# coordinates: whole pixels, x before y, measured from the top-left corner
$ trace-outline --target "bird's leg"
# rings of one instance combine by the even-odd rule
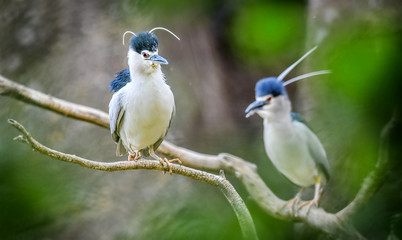
[[[169,168],[169,173],[171,174],[173,173],[171,163],[176,162],[177,162],[181,165],[182,164],[181,160],[177,159],[168,160],[167,158],[162,158],[156,155],[153,149],[153,146],[150,146],[150,154],[155,160],[159,160],[163,167],[163,163],[166,163],[167,165],[168,170]],[[164,171],[164,175],[166,172],[166,168]]]
[[[311,201],[307,201],[300,205],[298,209],[299,210],[305,206],[308,206],[306,214],[308,214],[312,206],[314,205],[317,207],[318,207],[319,201],[322,195],[322,191],[320,191],[321,182],[321,178],[322,177],[319,176],[315,177],[315,188],[314,197]]]
[[[300,191],[295,195],[295,197],[287,201],[283,204],[281,206],[279,209],[280,212],[286,205],[290,203],[290,209],[293,216],[294,214],[294,205],[295,205],[301,201],[301,196],[303,192],[305,189],[303,186]]]
[[[163,163],[165,162],[166,163],[168,168],[169,168],[169,173],[172,174],[172,168],[170,163],[169,162],[168,160],[167,162],[167,158],[163,158],[159,157],[159,161],[163,167],[164,165]],[[166,169],[164,169],[164,174],[166,174]]]
[[[135,161],[141,158],[142,157],[140,151],[136,150],[132,151],[133,152],[129,151],[128,160],[129,161]]]
[[[130,145],[128,152],[128,161],[133,161],[131,160],[135,161],[141,158],[142,157],[140,151],[138,150],[133,150],[131,144]]]

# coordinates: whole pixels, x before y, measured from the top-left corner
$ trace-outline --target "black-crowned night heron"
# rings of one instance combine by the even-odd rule
[[[146,32],[135,33],[128,31],[123,34],[123,45],[125,33],[130,33],[134,35],[130,40],[130,44],[128,52],[128,64],[129,68],[122,71],[117,74],[115,79],[111,82],[110,87],[114,93],[109,105],[110,128],[113,140],[117,143],[116,155],[121,156],[128,152],[128,160],[136,160],[142,156],[150,156],[162,163],[166,162],[169,168],[170,173],[172,172],[170,164],[173,160],[181,163],[179,159],[169,160],[159,157],[154,153],[162,142],[168,131],[175,109],[174,97],[170,88],[166,83],[164,75],[161,70],[161,64],[168,64],[167,60],[158,55],[158,39],[152,32],[157,29],[166,30],[178,39],[178,37],[167,29],[158,27]]]
[[[270,77],[262,79],[258,81],[255,88],[256,96],[256,100],[247,107],[246,111],[248,117],[255,113],[264,119],[264,143],[266,152],[269,158],[278,171],[291,181],[302,188],[298,194],[292,199],[287,202],[291,202],[291,209],[293,212],[293,206],[300,201],[300,197],[303,190],[311,185],[315,185],[315,191],[313,199],[300,205],[299,209],[308,204],[308,212],[313,204],[317,206],[321,195],[320,191],[321,185],[326,183],[329,178],[329,165],[324,148],[318,138],[304,120],[297,114],[291,112],[291,103],[285,90],[285,86],[295,81],[317,75],[330,73],[327,71],[319,71],[306,74],[299,76],[285,82],[282,81],[287,74],[299,63],[312,52],[317,48],[315,47],[277,77]]]

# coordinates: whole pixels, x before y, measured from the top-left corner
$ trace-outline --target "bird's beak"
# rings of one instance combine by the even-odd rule
[[[253,115],[256,111],[261,109],[265,104],[266,106],[267,102],[265,101],[259,101],[257,100],[255,101],[249,105],[245,111],[246,115],[246,119],[247,118]]]
[[[147,59],[153,62],[152,63],[164,64],[168,64],[168,61],[164,58],[158,55],[159,54],[155,54],[151,56]]]

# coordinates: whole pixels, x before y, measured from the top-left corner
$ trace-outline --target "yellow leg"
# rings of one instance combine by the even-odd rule
[[[315,188],[314,197],[311,201],[307,201],[300,205],[298,209],[299,210],[305,206],[309,206],[308,207],[306,214],[308,214],[312,206],[314,205],[317,207],[318,207],[321,196],[322,195],[320,190],[321,184],[321,178],[322,177],[319,176],[315,177]]]

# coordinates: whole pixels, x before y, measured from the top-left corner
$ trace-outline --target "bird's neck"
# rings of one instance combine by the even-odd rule
[[[276,102],[266,111],[265,112],[262,116],[267,123],[278,124],[290,124],[291,122],[291,115],[290,117],[291,109],[291,103],[287,96],[280,96],[275,99]]]
[[[160,68],[160,66],[158,69],[154,69],[151,71],[144,71],[140,69],[133,67],[130,66],[130,76],[133,82],[139,83],[147,81],[148,82],[152,81],[150,82],[157,81],[155,82],[163,81],[164,83],[164,76]]]

